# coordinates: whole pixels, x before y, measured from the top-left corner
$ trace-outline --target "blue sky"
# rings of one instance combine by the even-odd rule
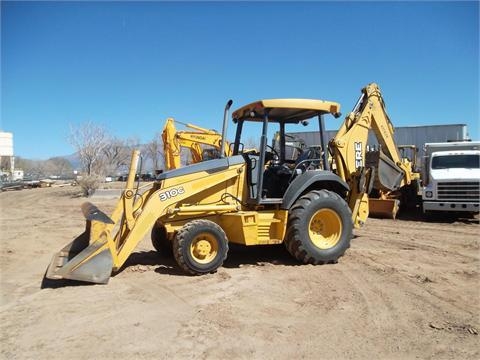
[[[70,154],[74,151],[67,141],[70,125],[90,121],[104,125],[112,135],[122,138],[136,137],[142,142],[148,142],[162,129],[165,119],[170,116],[182,121],[220,130],[223,108],[228,99],[234,99],[233,109],[258,99],[284,97],[324,99],[341,102],[343,115],[352,109],[363,86],[376,81],[381,87],[394,126],[466,123],[472,139],[479,140],[479,2],[154,2],[9,2],[1,1],[1,115],[0,130],[14,133],[14,151],[17,156],[40,159]],[[342,119],[329,118],[326,129],[338,129]]]

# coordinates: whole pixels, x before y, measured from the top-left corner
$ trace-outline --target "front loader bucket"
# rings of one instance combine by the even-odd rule
[[[369,214],[371,217],[382,218],[386,218],[395,219],[399,208],[400,201],[397,199],[379,199],[369,198]]]
[[[133,188],[140,152],[133,149],[129,173],[125,189],[110,217],[89,202],[82,204],[82,211],[86,220],[86,230],[74,240],[54,255],[45,275],[47,279],[67,279],[104,284],[108,282],[113,270],[118,270],[144,234],[136,236],[128,243],[127,239],[135,223],[133,206],[136,194]],[[143,205],[148,201],[141,195],[140,198]],[[128,246],[124,246],[127,241]]]
[[[67,279],[104,284],[108,282],[113,268],[113,262],[112,253],[109,247],[107,239],[105,235],[105,228],[114,223],[109,217],[93,205],[89,203],[82,204],[82,210],[86,219],[86,230],[74,240],[55,254],[48,268],[46,275],[47,279]]]

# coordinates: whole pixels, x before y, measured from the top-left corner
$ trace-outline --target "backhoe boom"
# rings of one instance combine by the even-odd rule
[[[334,138],[330,141],[329,146],[334,158],[338,175],[348,183],[350,187],[349,202],[352,209],[355,225],[359,226],[365,223],[374,201],[368,199],[368,195],[373,188],[377,189],[383,194],[397,190],[411,183],[412,169],[403,162],[393,136],[394,128],[386,111],[384,101],[377,83],[371,83],[362,89],[362,93],[353,110],[347,117]],[[369,152],[367,157],[367,143],[369,130],[373,131],[380,145],[380,150],[375,153]],[[389,203],[387,211],[396,212],[395,207],[398,211],[398,202],[385,198],[381,199]]]

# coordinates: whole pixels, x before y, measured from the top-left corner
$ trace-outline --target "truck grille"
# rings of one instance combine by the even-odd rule
[[[465,182],[461,183],[455,182],[440,182],[437,189],[438,191],[438,199],[448,201],[478,202],[480,197],[480,182]]]

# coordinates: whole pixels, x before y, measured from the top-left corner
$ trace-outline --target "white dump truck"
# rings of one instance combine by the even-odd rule
[[[425,143],[425,157],[422,177],[423,181],[423,189],[422,200],[424,212],[432,212],[436,211],[449,212],[466,212],[479,213],[480,187],[480,141],[461,141],[463,142]]]

